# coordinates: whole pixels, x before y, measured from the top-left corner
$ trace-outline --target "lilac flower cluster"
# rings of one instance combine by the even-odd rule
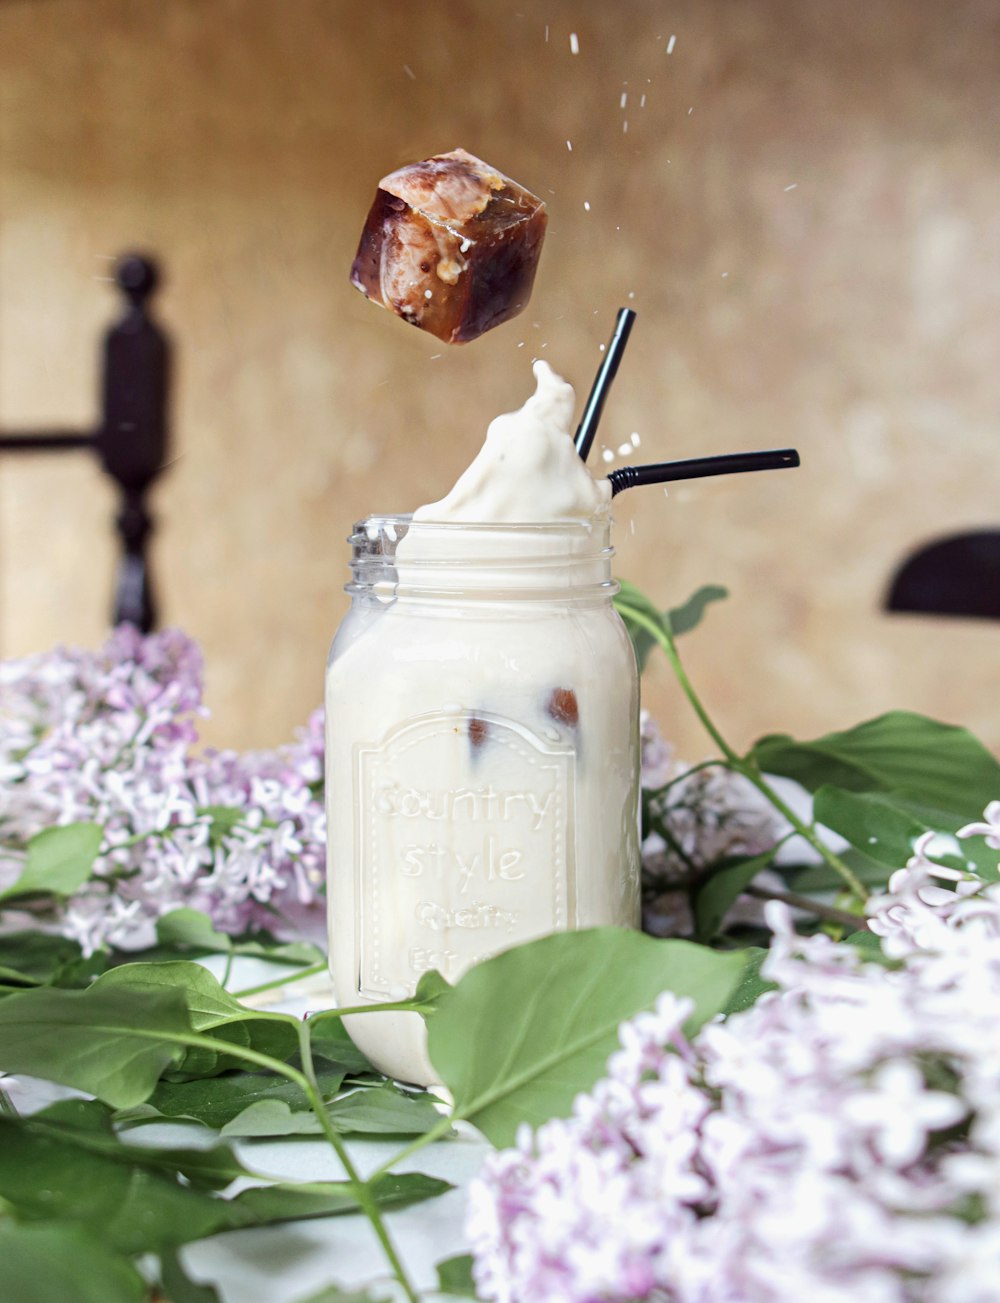
[[[294,745],[257,753],[193,751],[202,704],[202,660],[196,644],[177,630],[144,636],[122,625],[98,652],[68,648],[0,664],[0,888],[11,884],[22,870],[28,839],[45,828],[88,820],[103,826],[104,836],[91,879],[57,911],[58,930],[78,941],[87,953],[106,945],[136,947],[151,943],[156,919],[184,905],[205,911],[219,928],[234,932],[256,923],[273,927],[283,916],[317,909],[323,880],[325,825],[322,797],[322,717],[316,712]]]
[[[572,1116],[520,1134],[516,1148],[491,1156],[471,1192],[468,1226],[480,1295],[497,1303],[816,1303],[996,1303],[1000,1285],[1000,884],[945,870],[927,860],[929,837],[870,908],[871,929],[881,940],[881,954],[822,936],[798,937],[782,905],[767,906],[775,936],[763,973],[778,986],[747,1011],[707,1025],[690,1042],[681,1030],[690,1005],[666,993],[652,1012],[625,1023],[605,1080],[576,1102]],[[1000,849],[999,801],[963,834],[986,835]]]

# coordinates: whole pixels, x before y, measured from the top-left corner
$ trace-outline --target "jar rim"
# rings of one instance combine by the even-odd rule
[[[610,518],[531,522],[478,522],[414,520],[410,514],[387,515],[377,514],[357,522],[349,541],[352,545],[350,594],[359,594],[379,587],[400,594],[484,594],[516,591],[536,598],[571,593],[581,597],[589,590],[599,593],[617,590],[610,571],[615,551],[610,541]]]
[[[555,536],[588,533],[608,529],[611,523],[608,515],[547,521],[479,521],[439,520],[426,518],[414,519],[413,513],[374,513],[356,521],[348,541],[353,542],[360,538],[371,538],[375,533],[398,527],[422,531],[469,532],[487,536],[502,533],[536,533]]]

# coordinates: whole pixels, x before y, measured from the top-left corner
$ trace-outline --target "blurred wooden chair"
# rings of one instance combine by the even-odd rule
[[[149,316],[147,304],[159,281],[158,267],[152,259],[135,253],[123,256],[115,266],[114,280],[125,298],[125,309],[104,335],[102,356],[100,424],[92,431],[45,431],[0,433],[0,453],[35,454],[90,448],[120,491],[120,508],[114,522],[123,548],[118,565],[112,613],[112,623],[129,622],[146,633],[156,626],[157,615],[148,562],[148,540],[154,524],[147,506],[147,493],[164,466],[168,447],[168,406],[171,354],[169,339]]]
[[[892,579],[885,604],[887,610],[952,616],[1000,619],[1000,531],[979,531],[954,535],[921,546],[903,562]]]

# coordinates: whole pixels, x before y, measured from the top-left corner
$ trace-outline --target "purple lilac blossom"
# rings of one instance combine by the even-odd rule
[[[869,908],[870,928],[881,940],[882,958],[823,935],[799,937],[782,905],[767,906],[774,939],[763,972],[778,987],[749,1010],[707,1025],[688,1043],[681,1029],[690,1006],[667,993],[650,1012],[624,1024],[605,1079],[575,1102],[571,1118],[520,1131],[515,1148],[491,1155],[471,1191],[467,1225],[481,1298],[499,1303],[837,1303],[996,1303],[1000,1290],[1000,883],[941,868],[925,858],[932,833]],[[994,804],[983,824],[962,831],[997,838],[1000,804]]]
[[[322,799],[322,713],[317,711],[292,745],[261,752],[197,751],[198,719],[204,716],[201,652],[190,638],[175,629],[147,636],[122,625],[98,651],[70,648],[0,663],[0,888],[13,882],[22,870],[27,840],[44,828],[90,820],[104,827],[104,839],[90,880],[55,912],[56,929],[79,942],[86,953],[108,945],[135,948],[151,943],[158,917],[182,905],[205,911],[219,928],[236,933],[256,924],[280,931],[283,916],[318,915],[324,874],[325,820]]]

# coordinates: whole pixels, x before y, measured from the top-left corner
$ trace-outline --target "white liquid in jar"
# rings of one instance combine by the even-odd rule
[[[611,600],[606,484],[596,484],[577,457],[567,428],[573,393],[545,368],[523,423],[516,414],[494,421],[484,452],[500,469],[482,479],[481,455],[446,500],[417,513],[382,578],[361,595],[334,643],[327,681],[327,775],[331,967],[340,1006],[401,999],[412,993],[422,972],[435,968],[453,982],[474,963],[522,941],[566,928],[638,924],[638,700],[634,655]],[[423,1022],[415,1013],[375,1013],[347,1018],[349,1032],[378,1068],[401,1079],[429,1084],[436,1078],[426,1055]],[[548,508],[538,485],[532,500],[537,522],[504,525],[515,499],[503,479],[522,476],[546,439],[558,450],[540,454],[559,478]],[[391,551],[392,524],[383,528],[382,546]],[[492,438],[499,423],[507,423],[507,439]]]

